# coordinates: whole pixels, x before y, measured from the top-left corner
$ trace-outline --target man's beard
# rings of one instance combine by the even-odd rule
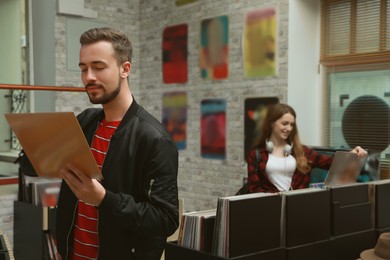
[[[93,95],[89,94],[88,94],[90,102],[93,104],[101,104],[103,105],[108,103],[115,99],[119,94],[121,89],[121,86],[120,79],[116,89],[109,93],[105,93],[102,97],[98,98],[95,98]],[[102,88],[104,87],[100,85],[95,85]]]

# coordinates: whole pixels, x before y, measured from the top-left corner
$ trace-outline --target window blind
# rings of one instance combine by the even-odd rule
[[[321,0],[321,64],[330,66],[337,65],[348,65],[374,63],[390,61],[390,12],[386,12],[390,7],[390,0]]]

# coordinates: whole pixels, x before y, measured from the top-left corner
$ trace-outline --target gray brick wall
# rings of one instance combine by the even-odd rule
[[[246,172],[245,161],[243,157],[244,149],[244,102],[246,97],[258,97],[277,96],[281,100],[287,101],[287,50],[288,28],[288,0],[201,0],[188,6],[176,7],[174,1],[160,0],[140,1],[140,51],[141,61],[139,65],[140,71],[140,85],[139,100],[141,104],[157,118],[161,119],[162,96],[164,92],[179,90],[188,91],[188,101],[187,150],[180,151],[179,186],[179,193],[184,202],[184,211],[201,210],[216,207],[217,197],[234,194],[241,184]],[[259,79],[244,79],[242,57],[242,35],[245,12],[251,9],[265,7],[271,5],[278,7],[278,39],[279,67],[278,76]],[[201,79],[199,69],[199,40],[201,19],[227,14],[229,18],[229,79],[221,81],[209,81]],[[205,98],[225,98],[227,102],[227,156],[225,161],[200,158],[200,101]],[[188,55],[189,77],[187,84],[164,84],[162,80],[162,31],[167,26],[182,23],[187,23],[189,27],[188,44]]]
[[[188,6],[176,7],[173,0],[144,0],[136,1],[120,0],[116,1],[100,0],[85,0],[86,6],[98,12],[98,20],[106,22],[111,26],[118,27],[128,33],[132,40],[135,48],[130,82],[137,101],[161,121],[162,96],[164,92],[180,90],[188,92],[187,148],[180,152],[179,181],[179,195],[184,200],[184,211],[201,210],[216,207],[217,197],[234,194],[241,184],[246,172],[244,156],[244,100],[249,97],[264,97],[277,96],[282,101],[287,101],[288,0],[201,0]],[[278,6],[278,76],[259,79],[245,79],[243,75],[242,52],[242,35],[245,12],[257,8],[271,6]],[[201,20],[220,15],[229,15],[229,79],[221,81],[209,81],[201,79],[199,69],[199,37]],[[223,161],[200,158],[200,101],[205,98],[225,98],[227,102],[227,157]],[[189,25],[188,54],[189,77],[187,84],[164,84],[162,80],[162,32],[165,27],[185,22]],[[66,71],[65,56],[65,44],[66,16],[56,16],[56,77],[58,85],[74,85],[81,86],[79,73]],[[61,93],[57,98],[57,109],[78,112],[88,105],[88,99],[81,94]]]

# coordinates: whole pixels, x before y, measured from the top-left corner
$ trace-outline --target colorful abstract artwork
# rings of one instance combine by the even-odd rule
[[[175,2],[176,6],[180,6],[188,4],[199,1],[197,0],[176,0]]]
[[[244,131],[245,134],[244,139],[244,159],[248,158],[249,153],[252,148],[258,144],[259,139],[261,131],[261,125],[266,115],[268,106],[279,102],[279,99],[276,97],[266,97],[264,98],[248,98],[245,100]]]
[[[205,99],[207,100],[202,100],[201,105],[201,156],[205,158],[218,159],[222,160],[226,158],[226,100],[222,99]]]
[[[187,92],[168,92],[163,94],[162,122],[166,129],[169,134],[179,150],[182,150],[186,148],[187,122]]]
[[[162,49],[163,53],[162,57],[163,61],[163,82],[167,84],[174,83],[183,83],[187,82],[188,76],[187,52],[188,30],[188,24],[181,24],[179,25],[171,26],[164,29],[163,34],[163,38]]]
[[[243,48],[244,70],[244,74],[246,78],[253,78],[271,76],[277,75],[277,65],[276,61],[277,55],[277,49],[276,45],[277,39],[277,11],[276,7],[269,7],[267,8],[251,11],[245,14],[245,19],[243,35]]]
[[[201,22],[200,56],[200,65],[201,77],[205,79],[210,79],[217,80],[226,79],[228,76],[228,16],[220,16],[210,19],[206,19]]]

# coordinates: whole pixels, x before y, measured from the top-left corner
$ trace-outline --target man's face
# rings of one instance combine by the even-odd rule
[[[79,66],[81,70],[81,78],[89,97],[91,103],[96,104],[106,104],[112,101],[119,95],[121,87],[120,67],[118,65],[114,56],[114,50],[111,43],[104,41],[100,41],[92,44],[83,45],[80,50],[80,59]]]

